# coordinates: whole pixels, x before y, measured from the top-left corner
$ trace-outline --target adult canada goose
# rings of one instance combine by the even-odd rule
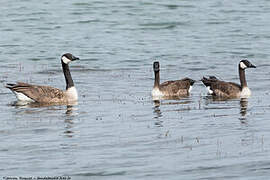
[[[190,92],[195,81],[189,78],[185,78],[181,80],[170,81],[162,82],[164,83],[160,84],[160,75],[159,73],[160,69],[159,62],[154,62],[153,64],[153,68],[155,76],[155,80],[154,85],[152,92],[152,95],[154,98],[169,97],[185,96],[189,95]]]
[[[67,54],[62,55],[61,60],[63,72],[65,77],[66,85],[66,90],[64,91],[53,87],[47,86],[34,85],[26,83],[20,82],[15,83],[17,84],[7,84],[6,87],[8,88],[15,94],[18,101],[34,102],[43,103],[66,103],[73,102],[77,101],[78,97],[77,91],[75,87],[70,73],[69,66],[68,64],[72,61],[78,60],[80,59],[76,57],[69,53],[65,53]]]
[[[207,88],[209,93],[210,94],[217,97],[227,98],[231,98],[248,97],[251,95],[251,92],[247,85],[245,74],[245,69],[250,68],[256,68],[256,66],[252,64],[247,60],[241,60],[238,65],[240,81],[240,85],[232,82],[227,82],[219,80],[214,76],[210,76],[209,78],[203,77],[202,81]]]

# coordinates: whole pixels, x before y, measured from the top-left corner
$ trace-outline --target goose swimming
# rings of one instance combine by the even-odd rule
[[[65,103],[77,101],[78,97],[77,91],[74,85],[70,72],[69,67],[69,63],[76,60],[79,60],[79,58],[74,56],[70,53],[65,53],[67,54],[62,55],[61,60],[62,67],[66,83],[66,90],[63,90],[56,88],[48,86],[43,86],[30,84],[22,82],[18,82],[15,84],[10,84],[10,83],[6,85],[6,88],[10,89],[15,95],[19,102],[20,101],[30,102],[47,103]]]
[[[240,85],[232,82],[228,82],[222,81],[218,79],[214,76],[210,76],[209,78],[203,77],[202,80],[201,80],[208,90],[209,94],[210,94],[217,97],[228,98],[240,98],[238,97],[244,98],[248,97],[251,95],[251,91],[248,87],[247,85],[245,73],[245,69],[250,68],[256,68],[256,66],[252,64],[247,60],[242,60],[239,62],[238,69],[239,71]]]
[[[161,85],[160,82],[160,72],[159,74],[160,69],[159,62],[157,61],[153,63],[153,68],[155,76],[154,86],[152,90],[152,95],[154,98],[176,96],[185,96],[189,95],[190,92],[195,81],[189,78],[185,78],[180,80],[169,81],[163,82]]]

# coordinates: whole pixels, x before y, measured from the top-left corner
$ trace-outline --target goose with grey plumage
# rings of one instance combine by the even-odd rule
[[[156,99],[167,97],[174,97],[187,96],[189,95],[193,85],[195,81],[189,78],[185,78],[180,80],[169,81],[163,82],[164,83],[160,84],[160,66],[158,61],[157,61],[153,63],[153,68],[155,77],[154,86],[152,90],[152,96],[155,100]]]
[[[207,77],[209,78],[203,77],[202,80],[201,80],[208,90],[208,93],[216,97],[225,98],[246,98],[250,96],[252,91],[248,88],[245,73],[245,69],[250,68],[256,68],[256,66],[251,63],[247,60],[241,60],[239,63],[238,68],[240,81],[240,85],[236,83],[222,81],[213,76]]]
[[[10,89],[15,95],[19,102],[20,101],[27,102],[48,103],[69,103],[76,102],[78,98],[78,95],[71,76],[69,68],[69,63],[76,60],[79,60],[79,58],[74,56],[70,53],[65,53],[67,54],[62,55],[61,60],[62,67],[66,83],[66,90],[60,90],[60,89],[48,86],[44,86],[28,84],[29,83],[18,82],[15,84],[8,84],[7,83],[6,88]]]

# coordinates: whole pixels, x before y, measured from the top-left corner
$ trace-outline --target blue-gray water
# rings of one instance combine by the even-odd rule
[[[76,0],[66,1],[46,0],[42,1],[28,0],[2,0],[0,8],[0,81],[2,85],[0,89],[0,176],[69,176],[73,179],[229,179],[265,179],[270,176],[270,124],[269,120],[270,52],[270,1],[265,0],[213,1],[180,1],[176,0],[166,1],[157,0],[139,1],[96,1]],[[243,58],[248,58],[258,69],[247,69],[248,84],[254,95],[246,101],[235,100],[223,101],[215,101],[208,97],[202,83],[198,81],[194,86],[190,97],[179,100],[164,100],[159,103],[153,103],[150,93],[153,85],[152,61],[160,60],[162,81],[188,77],[198,80],[204,75],[215,75],[224,80],[238,82],[237,63]],[[41,85],[46,84],[63,89],[65,85],[60,63],[60,56],[67,51],[82,59],[71,64],[71,72],[79,94],[78,106],[24,107],[14,106],[15,96],[3,86],[9,82],[22,81]]]

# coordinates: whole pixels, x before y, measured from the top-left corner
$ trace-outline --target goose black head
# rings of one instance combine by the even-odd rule
[[[247,60],[242,60],[239,62],[239,66],[241,69],[252,68],[256,68],[256,66],[251,63]]]
[[[68,64],[72,61],[79,60],[79,58],[74,56],[70,53],[64,53],[66,54],[62,55],[61,59],[63,63]]]
[[[153,64],[153,68],[155,72],[159,71],[159,66],[160,68],[159,64],[158,60],[157,62],[156,60]]]

